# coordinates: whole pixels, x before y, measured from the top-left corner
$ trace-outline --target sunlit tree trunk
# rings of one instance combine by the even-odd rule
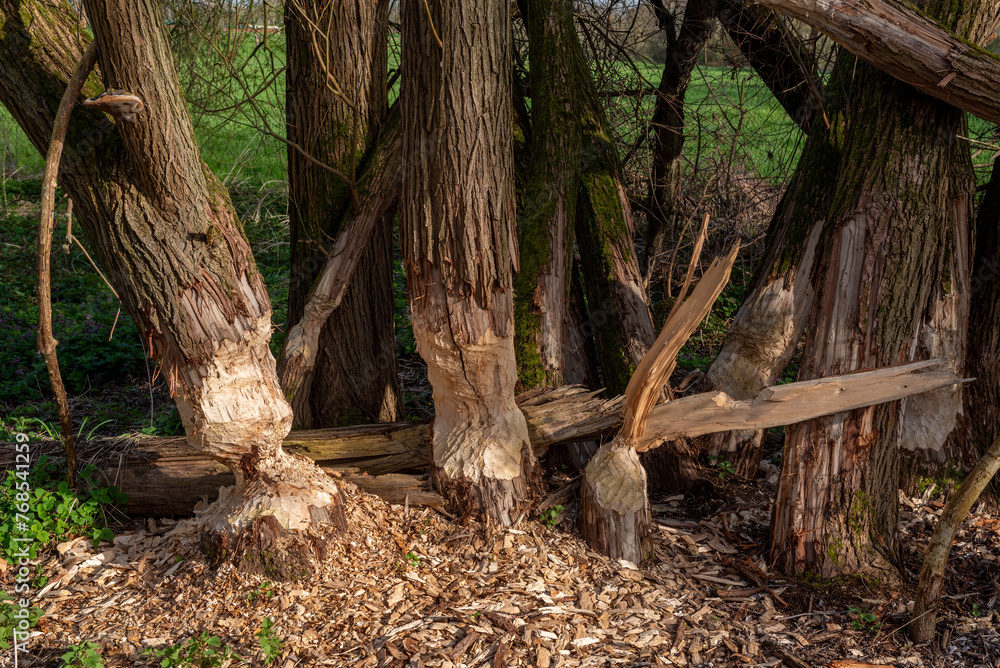
[[[770,223],[765,242],[767,251],[757,268],[745,297],[728,331],[721,350],[707,373],[713,386],[736,399],[750,399],[779,378],[791,359],[802,336],[815,294],[813,279],[822,249],[824,226],[835,190],[841,163],[845,100],[844,94],[854,59],[843,51],[836,64],[827,88],[825,114],[816,115],[794,175]],[[715,434],[708,438],[708,454],[732,463],[737,474],[753,479],[756,475],[762,454],[764,430],[747,430]]]
[[[832,233],[824,254],[824,268],[812,279],[817,295],[810,313],[800,379],[807,379],[895,363],[940,352],[943,338],[960,358],[964,353],[961,315],[967,307],[969,271],[962,259],[967,253],[969,216],[975,185],[967,146],[956,137],[967,132],[963,113],[897,82],[866,63],[859,62],[854,71],[844,135],[843,160],[829,214]],[[772,558],[787,573],[810,571],[826,576],[873,571],[891,574],[899,564],[897,525],[898,451],[908,426],[904,407],[894,403],[800,423],[789,428],[772,526]],[[954,426],[954,403],[933,423],[923,424],[941,444]]]
[[[507,525],[517,520],[536,476],[537,464],[529,442],[526,423],[514,400],[517,368],[514,356],[513,288],[512,273],[517,264],[512,143],[510,4],[493,0],[445,0],[426,4],[420,0],[408,0],[402,4],[402,76],[401,99],[404,160],[400,234],[408,280],[414,334],[433,389],[435,416],[433,425],[432,468],[437,485],[460,513],[482,513],[489,522]]]
[[[334,482],[312,463],[285,453],[280,444],[291,425],[291,412],[279,386],[270,349],[271,309],[267,291],[226,191],[200,158],[164,31],[162,13],[157,3],[91,0],[85,6],[97,40],[103,86],[127,91],[143,99],[146,107],[131,123],[81,109],[74,111],[61,173],[61,185],[72,197],[88,239],[167,380],[191,443],[233,470],[237,483],[200,517],[213,558],[232,557],[241,545],[250,548],[271,543],[275,573],[283,572],[282,561],[302,562],[303,551],[283,549],[298,538],[287,530],[306,529],[319,520],[344,521],[340,493]],[[60,94],[85,46],[70,6],[6,1],[0,3],[0,98],[37,148],[45,147]],[[84,92],[92,96],[103,87],[94,76]],[[260,551],[250,550],[249,561],[259,559]]]
[[[330,0],[290,0],[285,6],[287,55],[286,96],[289,178],[289,218],[291,245],[288,328],[299,322],[309,295],[346,216],[361,205],[357,186],[364,154],[378,136],[386,111],[387,0],[359,3]],[[304,387],[285,388],[295,409],[294,421],[300,427],[329,426],[397,420],[402,408],[395,363],[392,281],[392,213],[376,226],[339,307],[328,318],[320,335],[315,370]]]

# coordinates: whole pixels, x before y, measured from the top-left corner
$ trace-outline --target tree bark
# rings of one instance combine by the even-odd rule
[[[959,489],[949,501],[942,513],[927,548],[920,575],[913,608],[913,616],[910,634],[915,643],[923,643],[934,639],[937,613],[935,609],[940,599],[944,581],[944,574],[949,553],[960,527],[974,504],[1000,468],[1000,438],[996,438],[963,481]]]
[[[812,283],[823,249],[824,227],[836,186],[841,160],[846,83],[855,62],[853,55],[841,53],[836,62],[826,96],[826,112],[830,125],[817,113],[795,172],[770,224],[765,243],[767,252],[757,267],[749,289],[724,340],[721,351],[709,369],[708,376],[714,387],[737,399],[750,399],[777,380],[791,359],[801,338],[816,293]],[[756,476],[762,454],[764,432],[759,430],[741,430],[712,436],[707,443],[708,454],[730,462],[738,475],[751,479]]]
[[[637,451],[641,446],[640,441],[647,429],[647,421],[675,365],[678,352],[707,314],[726,284],[738,250],[737,244],[725,259],[717,258],[707,270],[692,293],[668,318],[661,333],[634,373],[625,395],[622,430],[611,443],[603,444],[587,466],[581,485],[578,521],[582,535],[592,548],[614,559],[624,559],[638,564],[647,557],[650,526],[650,511],[646,485],[646,472],[640,463]]]
[[[967,308],[969,275],[963,265],[974,182],[968,151],[955,137],[967,132],[962,112],[923,95],[862,62],[855,71],[844,134],[843,161],[829,215],[833,231],[826,253],[828,264],[813,279],[817,295],[810,314],[800,378],[812,378],[923,357],[932,345],[942,345],[961,355],[964,351],[963,323],[956,318]],[[809,571],[828,577],[848,573],[875,572],[892,578],[900,563],[897,528],[898,450],[906,427],[905,406],[890,404],[800,423],[789,429],[772,524],[772,559],[787,574]],[[941,444],[954,426],[954,404],[937,415],[928,436]]]
[[[358,265],[370,255],[371,240],[377,228],[384,237],[386,219],[398,205],[401,174],[401,142],[398,113],[389,116],[369,154],[363,162],[365,169],[357,188],[360,203],[357,212],[348,211],[340,232],[308,299],[301,320],[288,331],[278,362],[278,371],[282,386],[296,414],[311,414],[310,399],[331,396],[322,392],[314,397],[312,388],[320,355],[320,338],[329,317],[341,304],[349,290]],[[332,382],[327,376],[320,383]]]
[[[665,32],[667,43],[662,74],[650,123],[652,130],[652,172],[648,197],[644,266],[657,261],[678,241],[674,223],[676,205],[681,193],[682,158],[685,135],[685,116],[684,99],[694,65],[714,27],[715,11],[715,0],[689,0],[685,8],[683,21],[678,33],[673,16],[660,0],[652,3],[661,31]]]
[[[101,71],[106,87],[129,91],[144,100],[147,109],[130,122],[113,123],[101,113],[81,109],[71,120],[62,169],[62,185],[72,196],[82,223],[108,275],[150,349],[163,367],[191,444],[233,470],[237,484],[201,518],[208,545],[216,546],[215,557],[237,552],[245,531],[266,525],[282,560],[301,561],[301,552],[282,549],[297,537],[285,532],[309,528],[316,520],[344,521],[340,493],[335,483],[312,463],[284,452],[280,445],[291,424],[291,413],[280,389],[268,345],[271,309],[266,289],[224,188],[201,161],[164,32],[161,9],[152,2],[123,3],[92,0],[85,5],[97,40]],[[76,18],[68,7],[4,1],[0,5],[3,39],[0,43],[0,99],[39,150],[44,150],[52,125],[51,112],[86,44],[80,42]],[[83,90],[92,97],[102,88],[93,77]]]
[[[286,96],[289,178],[289,218],[291,251],[288,326],[298,324],[328,256],[345,223],[362,205],[358,182],[363,154],[376,143],[386,110],[387,0],[366,3],[332,2],[328,0],[292,0],[286,4],[285,19],[288,60]],[[397,420],[402,407],[396,370],[392,285],[392,210],[376,220],[371,234],[339,305],[321,325],[314,382],[285,389],[293,402],[295,424],[303,427]],[[335,169],[337,173],[318,165],[317,161]]]
[[[570,304],[577,197],[581,180],[582,132],[574,106],[576,91],[588,83],[580,77],[590,77],[573,21],[573,9],[571,0],[533,0],[525,3],[524,19],[528,34],[531,69],[531,151],[525,193],[521,205],[518,226],[520,267],[514,279],[515,302],[516,350],[520,384],[523,389],[558,386],[567,383],[567,349],[570,335]]]
[[[986,6],[978,10],[980,21],[969,20],[971,13],[962,2],[939,12],[941,23],[904,5],[888,0],[867,0],[863,3],[853,0],[762,0],[761,4],[805,23],[825,33],[848,50],[892,76],[935,98],[991,122],[1000,123],[1000,104],[995,93],[1000,87],[1000,64],[995,55],[976,45],[995,37],[1000,18],[995,7]]]
[[[816,112],[822,109],[822,84],[817,77],[817,68],[814,57],[796,37],[793,32],[780,25],[779,19],[772,10],[740,0],[717,0],[716,15],[737,48],[744,56],[791,118],[803,132],[809,133]]]
[[[507,526],[517,520],[537,477],[537,465],[523,417],[513,398],[518,373],[514,356],[513,288],[512,275],[517,263],[512,143],[510,4],[490,0],[425,2],[408,0],[403,5],[401,97],[404,159],[401,239],[408,280],[413,328],[420,354],[426,362],[434,399],[432,470],[438,488],[461,514],[481,513],[487,521]]]
[[[969,337],[966,373],[978,379],[965,389],[965,414],[970,417],[965,421],[960,448],[964,460],[968,465],[984,447],[1000,436],[1000,279],[1000,186],[1000,157],[994,163],[991,178],[977,212],[975,250],[971,288],[970,312],[976,314],[976,326],[968,328]],[[994,482],[991,486],[991,497],[1000,498],[1000,487]]]

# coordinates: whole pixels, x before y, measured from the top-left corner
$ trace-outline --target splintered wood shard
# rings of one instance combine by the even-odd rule
[[[681,436],[696,436],[723,431],[768,428],[801,422],[814,418],[896,400],[971,380],[959,378],[945,358],[935,359],[764,388],[753,400],[736,401],[723,392],[709,392],[682,398],[656,406],[649,415],[644,433],[635,442],[636,450],[644,451]]]
[[[724,258],[716,258],[705,273],[688,299],[670,315],[656,341],[637,367],[626,389],[624,423],[621,435],[627,440],[632,441],[643,434],[647,417],[658,399],[662,388],[675,368],[677,354],[706,316],[729,280],[730,273],[740,246],[736,244]]]

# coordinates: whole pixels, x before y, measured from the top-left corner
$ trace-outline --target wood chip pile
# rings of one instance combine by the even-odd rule
[[[768,508],[729,502],[695,518],[688,497],[674,496],[653,507],[657,530],[654,556],[639,569],[629,563],[614,563],[594,553],[571,533],[571,511],[552,529],[536,519],[525,519],[514,529],[489,533],[476,524],[457,525],[433,510],[394,506],[345,484],[350,526],[312,577],[296,582],[273,582],[226,567],[211,572],[199,551],[191,522],[153,521],[94,549],[84,538],[64,544],[44,568],[49,584],[34,593],[45,613],[30,641],[31,656],[18,665],[55,665],[67,646],[87,640],[101,644],[106,666],[159,665],[142,658],[143,649],[174,646],[204,632],[218,637],[249,665],[265,665],[257,634],[265,617],[274,621],[274,634],[284,641],[279,667],[333,666],[374,668],[556,666],[791,666],[1000,666],[1000,641],[994,620],[995,597],[981,598],[990,580],[995,593],[999,547],[995,520],[981,518],[967,528],[956,550],[960,573],[949,578],[941,642],[919,648],[909,645],[902,626],[907,616],[906,592],[855,591],[857,609],[820,590],[768,574],[760,537],[766,533]],[[914,555],[925,542],[941,504],[927,499],[909,499],[903,513],[906,541]],[[856,629],[859,609],[877,615],[880,627]],[[978,592],[956,592],[958,577],[977,580]],[[0,655],[0,665],[13,665],[9,651]]]

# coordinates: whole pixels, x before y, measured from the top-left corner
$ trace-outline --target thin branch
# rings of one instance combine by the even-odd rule
[[[43,176],[42,201],[38,232],[37,265],[37,295],[39,311],[39,319],[37,335],[37,349],[45,358],[51,386],[58,406],[63,443],[67,458],[67,481],[70,489],[75,489],[77,462],[71,416],[65,389],[60,372],[56,350],[57,342],[53,337],[52,318],[50,256],[54,222],[55,192],[59,166],[71,113],[84,84],[97,61],[97,50],[96,41],[92,41],[85,52],[73,76],[68,83],[53,123],[52,133]]]

